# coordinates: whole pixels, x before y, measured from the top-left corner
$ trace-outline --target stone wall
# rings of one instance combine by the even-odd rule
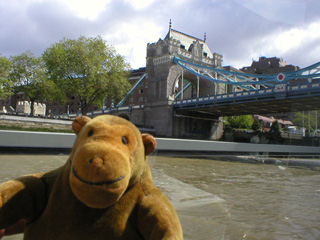
[[[16,112],[19,114],[25,114],[29,115],[31,112],[31,103],[27,101],[18,101],[16,107]],[[46,114],[46,104],[40,103],[34,103],[34,111],[33,115],[36,116],[45,116]]]

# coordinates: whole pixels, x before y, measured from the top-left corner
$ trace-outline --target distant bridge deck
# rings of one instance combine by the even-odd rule
[[[107,109],[92,111],[93,112],[89,112],[88,111],[87,116],[95,117],[94,116],[106,114],[110,114],[123,111],[130,111],[128,112],[135,110],[139,110],[144,109],[144,105],[142,104],[138,105],[133,105],[121,107],[107,108]],[[70,118],[74,118],[80,114],[66,114],[62,116],[66,116]]]
[[[220,116],[228,116],[250,114],[259,114],[270,113],[302,111],[320,109],[320,83],[309,83],[311,84],[293,85],[292,86],[285,84],[278,84],[273,88],[240,92],[230,93],[204,97],[189,99],[178,100],[174,101],[173,106],[175,112],[197,112]]]

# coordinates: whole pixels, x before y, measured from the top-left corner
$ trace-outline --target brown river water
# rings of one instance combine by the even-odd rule
[[[252,164],[240,162],[220,161],[211,159],[181,158],[166,157],[155,154],[149,157],[149,163],[151,167],[155,184],[169,197],[177,211],[183,227],[184,239],[195,240],[210,239],[214,240],[263,239],[287,240],[304,239],[311,240],[320,238],[320,168],[303,168],[266,164]],[[0,159],[0,182],[26,174],[50,170],[62,165],[69,156],[61,154],[54,155],[28,154],[1,154]],[[6,240],[19,240],[23,238],[21,234],[2,238]]]

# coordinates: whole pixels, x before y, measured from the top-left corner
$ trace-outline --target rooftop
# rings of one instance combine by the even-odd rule
[[[205,41],[205,37],[206,38],[204,35],[204,39],[202,39],[195,37],[192,36],[176,30],[169,27],[169,30],[165,38],[163,39],[169,39],[171,38],[180,41],[180,44],[187,50],[189,50],[190,46],[192,46],[195,42],[199,41],[198,42],[203,45],[203,51],[208,54],[207,55],[208,57],[213,58],[213,55],[211,51]]]

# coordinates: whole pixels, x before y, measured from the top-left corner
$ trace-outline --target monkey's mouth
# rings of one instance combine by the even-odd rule
[[[125,176],[122,176],[113,180],[98,182],[92,182],[85,180],[79,176],[74,168],[72,166],[72,172],[77,179],[82,182],[89,185],[96,186],[110,185],[119,181],[125,178],[123,177]]]

